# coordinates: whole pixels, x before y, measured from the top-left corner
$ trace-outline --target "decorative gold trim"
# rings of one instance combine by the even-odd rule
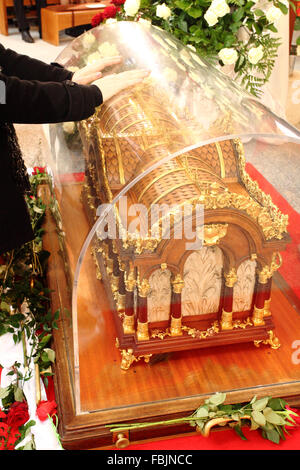
[[[126,296],[127,295],[118,293],[117,298],[117,306],[118,312],[124,311],[125,309],[125,304]]]
[[[111,288],[113,293],[116,292],[118,292],[119,288],[119,277],[114,275],[115,274],[112,274],[111,279]]]
[[[271,303],[271,298],[270,298],[266,300],[265,299],[264,306],[264,317],[272,316],[271,315],[270,305]]]
[[[179,273],[175,277],[175,278],[171,283],[173,287],[173,292],[177,294],[181,294],[182,290],[184,287],[184,281]]]
[[[272,349],[279,349],[281,345],[279,342],[279,339],[277,338],[272,330],[268,331],[269,338],[265,340],[255,340],[254,343],[255,346],[259,348],[260,344],[270,345]]]
[[[132,315],[130,316],[125,314],[123,320],[123,328],[124,334],[134,334],[135,332],[135,327],[134,329],[135,324],[135,320],[134,315]]]
[[[266,284],[276,271],[281,267],[282,263],[282,258],[280,253],[278,252],[274,252],[272,258],[271,264],[269,266],[267,265],[266,264],[258,274],[258,279],[260,284]],[[277,260],[278,257],[278,262]]]
[[[137,337],[138,341],[145,341],[149,340],[149,335],[148,322],[143,323],[138,320],[137,325]]]
[[[209,246],[215,245],[219,243],[220,239],[226,236],[228,227],[228,224],[206,224],[208,225],[204,225],[204,245]]]
[[[171,336],[180,336],[183,334],[182,329],[182,319],[181,317],[177,318],[175,318],[172,316],[171,316],[170,335]]]
[[[134,356],[132,348],[127,350],[121,350],[121,354],[122,358],[121,362],[121,366],[120,366],[122,370],[128,370],[134,361],[135,363],[141,359],[144,359],[145,363],[149,362],[150,358],[152,354],[143,355],[139,356]]]
[[[114,133],[114,141],[117,155],[118,165],[119,175],[120,183],[124,185],[125,183],[125,177],[124,172],[122,155],[118,139]]]
[[[253,311],[252,315],[252,319],[254,326],[260,326],[265,324],[264,319],[263,321],[264,313],[264,308],[257,308],[255,305]]]
[[[136,284],[136,281],[133,267],[131,267],[129,271],[128,278],[127,276],[127,272],[125,271],[124,275],[124,279],[126,291],[131,292],[133,292],[135,288]]]
[[[147,297],[150,291],[150,285],[148,280],[144,278],[140,284],[138,281],[138,292],[140,297],[145,298]]]
[[[231,268],[231,270],[227,273],[224,274],[225,281],[225,285],[230,288],[233,288],[234,284],[236,283],[238,278],[237,277],[237,273],[235,268]]]
[[[233,325],[232,318],[233,312],[227,312],[223,309],[222,308],[221,323],[221,329],[224,330],[229,330],[233,329]]]
[[[225,178],[226,174],[225,170],[225,166],[222,149],[219,143],[217,141],[215,144],[217,151],[219,159],[220,167],[220,174],[221,178]]]

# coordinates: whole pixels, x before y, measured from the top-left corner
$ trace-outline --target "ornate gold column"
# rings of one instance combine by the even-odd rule
[[[124,334],[131,334],[135,333],[135,328],[134,305],[134,292],[136,284],[135,274],[133,267],[129,267],[128,277],[124,271],[125,296],[125,314],[123,320],[123,328]]]
[[[280,253],[274,253],[270,265],[265,265],[258,274],[258,279],[257,290],[254,307],[252,315],[252,319],[254,326],[259,326],[265,324],[264,317],[271,315],[270,309],[271,293],[271,289],[272,277],[275,271],[279,269],[282,263],[282,259]]]
[[[226,275],[224,273],[225,283],[222,312],[221,319],[221,326],[222,330],[229,330],[233,328],[232,321],[232,317],[233,311],[232,313],[233,299],[233,286],[237,280],[237,276],[236,269],[232,268]]]
[[[141,283],[138,282],[138,300],[137,305],[138,303],[137,319],[138,317],[137,326],[137,340],[142,341],[149,340],[148,320],[147,309],[147,297],[149,293],[150,289],[149,281],[147,279],[143,279]]]
[[[177,274],[172,282],[171,310],[171,317],[170,332],[171,336],[178,336],[182,335],[182,322],[181,299],[181,293],[184,286],[184,282],[180,274]]]
[[[122,312],[125,311],[126,292],[125,279],[125,264],[121,261],[120,257],[118,257],[119,267],[119,289],[117,298],[117,302],[118,312]]]

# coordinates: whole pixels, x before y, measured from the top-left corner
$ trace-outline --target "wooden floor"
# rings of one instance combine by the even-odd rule
[[[275,350],[263,345],[258,348],[252,343],[234,345],[223,347],[174,353],[166,361],[151,365],[138,361],[127,371],[120,370],[120,354],[115,345],[116,335],[109,306],[101,281],[97,280],[94,261],[89,250],[83,265],[79,283],[78,319],[80,364],[80,399],[82,412],[107,411],[114,409],[127,409],[130,417],[130,407],[137,405],[140,411],[135,417],[144,416],[144,405],[155,402],[159,405],[161,413],[166,412],[174,400],[199,397],[219,391],[227,392],[244,391],[249,398],[256,394],[280,396],[280,389],[283,397],[288,387],[290,395],[300,395],[300,365],[293,363],[293,343],[300,340],[300,315],[291,305],[288,299],[278,287],[274,286],[272,294],[272,310],[276,327],[275,331],[281,343],[280,349]],[[80,197],[81,185],[64,186],[62,209],[64,213],[67,237],[66,246],[70,261],[71,270],[73,272],[82,242],[88,231],[87,221],[81,208]],[[73,206],[76,216],[65,210],[70,204]]]

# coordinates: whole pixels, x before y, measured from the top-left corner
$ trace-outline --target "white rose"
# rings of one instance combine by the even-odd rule
[[[253,64],[257,64],[261,59],[263,56],[263,49],[262,45],[261,45],[257,47],[253,47],[249,50],[248,55],[249,62]]]
[[[94,35],[95,34],[89,33],[85,33],[82,39],[82,44],[85,49],[89,49],[93,43],[94,43],[96,39]]]
[[[130,16],[134,16],[138,11],[140,7],[140,0],[126,0],[124,4],[124,8],[126,15]]]
[[[234,64],[237,60],[238,59],[238,55],[236,50],[232,48],[224,48],[219,51],[218,55],[224,65],[230,65]]]
[[[75,123],[73,122],[64,122],[62,126],[65,133],[70,134],[74,133],[75,129]]]
[[[118,20],[114,18],[108,18],[107,20],[106,18],[105,24],[114,24],[118,22]]]
[[[218,22],[218,18],[216,14],[209,8],[205,14],[204,13],[204,18],[208,24],[209,26],[213,26]]]
[[[230,8],[226,2],[226,0],[213,0],[209,9],[211,11],[218,17],[222,17],[229,13],[230,12]]]
[[[90,65],[100,60],[101,58],[101,56],[99,52],[94,52],[92,53],[87,57],[86,62],[89,66]]]
[[[282,15],[282,13],[280,9],[274,6],[273,6],[269,8],[266,13],[266,17],[269,22],[272,23],[278,20]]]
[[[157,16],[162,18],[166,20],[170,17],[171,13],[171,11],[169,7],[164,3],[162,5],[158,5],[156,9],[156,14]]]

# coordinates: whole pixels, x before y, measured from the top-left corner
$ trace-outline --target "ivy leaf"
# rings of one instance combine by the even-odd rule
[[[263,398],[258,400],[253,403],[252,404],[252,409],[257,411],[261,411],[262,410],[266,407],[269,400],[269,397],[265,397]]]

